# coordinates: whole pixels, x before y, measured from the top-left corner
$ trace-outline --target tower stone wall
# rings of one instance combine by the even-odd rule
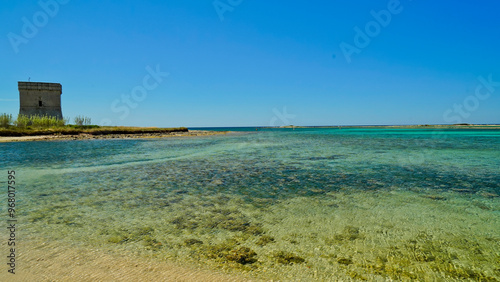
[[[18,86],[20,98],[20,108],[19,115],[35,116],[33,115],[55,117],[59,119],[63,119],[61,104],[62,85],[58,83],[25,82],[18,82]]]

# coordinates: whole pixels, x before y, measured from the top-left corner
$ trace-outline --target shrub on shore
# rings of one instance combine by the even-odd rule
[[[43,116],[36,116],[18,115],[16,120],[13,119],[11,114],[2,113],[4,114],[0,114],[0,128],[8,129],[12,127],[16,127],[18,129],[40,129],[59,128],[68,126],[69,118],[63,119],[59,119],[55,117]],[[81,126],[90,126],[91,119],[87,117],[81,117]]]
[[[12,116],[13,115],[4,113],[0,115],[0,127],[3,128],[9,128],[12,124]]]
[[[30,124],[30,118],[27,116],[21,115],[20,114],[14,122],[14,125],[19,128],[27,128]]]
[[[16,120],[12,120],[12,115],[8,114],[0,114],[0,136],[27,136],[60,134],[65,135],[82,134],[99,135],[122,134],[166,134],[176,132],[188,132],[188,129],[184,127],[176,128],[135,127],[113,126],[106,126],[90,125],[91,121],[89,117],[78,116],[75,120],[75,124],[69,124],[69,119],[58,119],[54,117],[42,116],[31,116],[19,115]]]
[[[26,129],[33,128],[42,129],[46,128],[63,127],[68,123],[68,119],[59,119],[55,117],[43,116],[31,116],[19,115],[14,123],[18,128],[28,128]]]
[[[82,126],[87,126],[91,125],[91,118],[82,116],[78,116],[74,118],[74,121],[75,125]]]

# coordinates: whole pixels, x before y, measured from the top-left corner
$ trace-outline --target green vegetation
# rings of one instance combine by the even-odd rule
[[[38,129],[55,128],[64,127],[68,123],[68,119],[59,119],[54,117],[44,116],[33,116],[19,115],[16,120],[13,120],[12,115],[4,113],[0,115],[0,128],[5,129],[13,129],[11,128],[20,129]]]
[[[91,121],[90,117],[78,116],[74,119],[75,124],[69,124],[69,119],[58,119],[54,117],[42,116],[31,116],[19,115],[14,121],[11,114],[0,114],[0,136],[8,136],[12,137],[17,136],[57,135],[76,135],[81,134],[98,135],[121,134],[138,134],[159,133],[186,132],[189,130],[185,127],[177,128],[158,128],[150,127],[146,128],[138,127],[106,126],[90,125]]]
[[[3,114],[0,115],[0,128],[8,128],[12,123],[12,115],[3,113],[5,114]]]
[[[39,129],[22,129],[18,128],[0,129],[0,136],[28,136],[51,135],[76,135],[81,134],[98,135],[121,134],[137,134],[160,133],[183,132],[188,132],[188,129],[184,127],[176,128],[152,128],[130,127],[92,126],[64,126],[66,127]]]
[[[64,127],[68,123],[68,119],[58,119],[54,117],[42,116],[29,116],[19,115],[16,121],[15,120],[15,125],[19,128],[33,128],[38,129]]]
[[[85,126],[91,125],[91,119],[88,117],[80,116],[78,116],[74,118],[74,121],[75,125],[80,126],[86,125]]]

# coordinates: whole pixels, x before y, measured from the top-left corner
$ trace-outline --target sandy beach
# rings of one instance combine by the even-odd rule
[[[89,249],[82,246],[70,246],[60,242],[51,242],[36,240],[23,240],[19,247],[19,256],[16,263],[16,273],[12,274],[5,271],[0,272],[0,281],[257,281],[207,270],[187,265],[180,266],[170,262],[162,262],[115,253],[96,248]]]

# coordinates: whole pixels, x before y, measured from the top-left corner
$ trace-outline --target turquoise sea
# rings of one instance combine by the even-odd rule
[[[500,130],[455,130],[356,128],[261,129],[241,128],[230,134],[190,138],[48,141],[0,143],[2,182],[7,182],[7,171],[16,170],[18,242],[45,241],[67,246],[86,246],[140,258],[194,265],[201,268],[261,279],[316,281],[349,280],[422,280],[430,281],[457,280],[500,281]],[[7,216],[6,199],[0,209],[2,216]]]

